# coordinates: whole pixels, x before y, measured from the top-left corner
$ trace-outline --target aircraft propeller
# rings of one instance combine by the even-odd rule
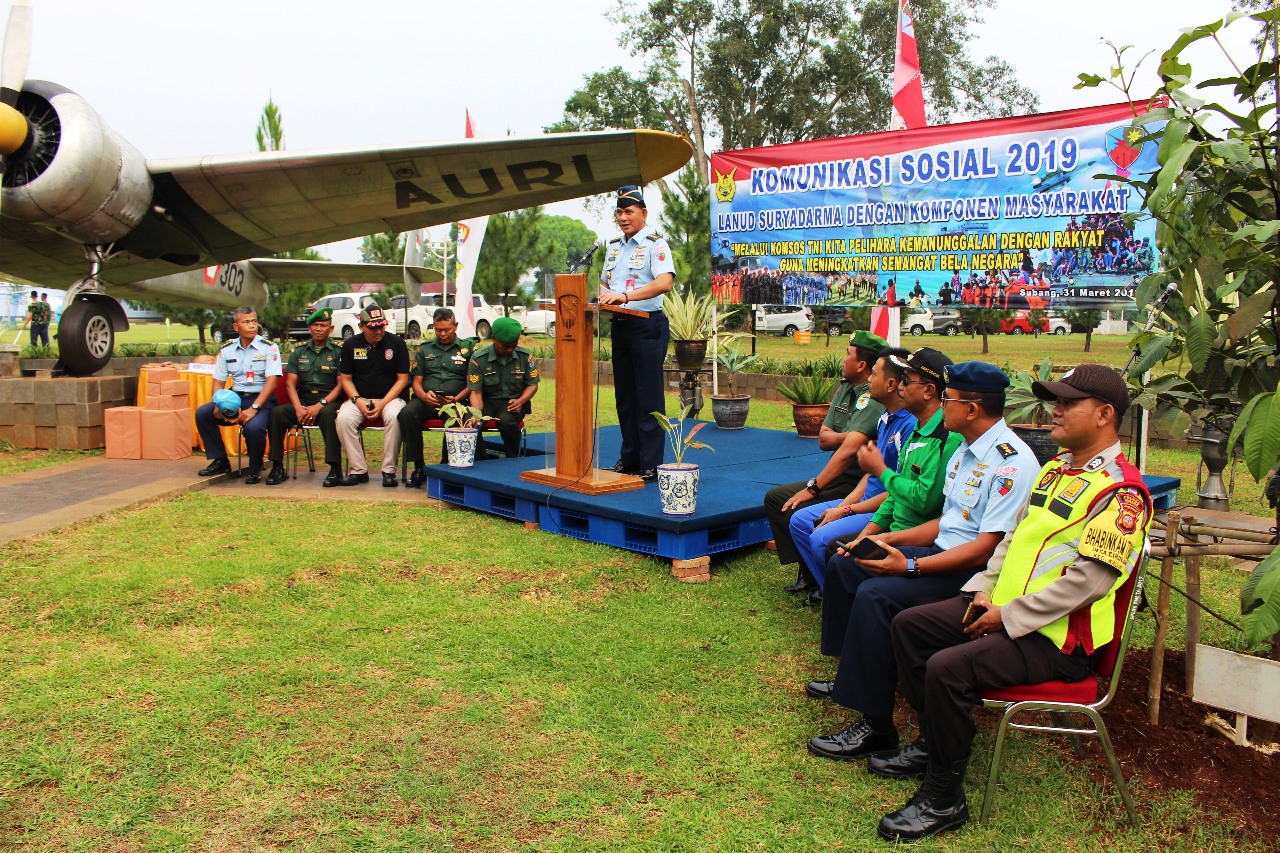
[[[28,120],[15,108],[18,98],[25,84],[27,69],[31,51],[33,15],[30,0],[15,0],[11,4],[2,47],[0,47],[0,174],[3,174],[3,159],[17,152],[27,140],[29,129]]]

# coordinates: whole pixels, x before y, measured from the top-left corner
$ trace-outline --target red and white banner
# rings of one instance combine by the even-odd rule
[[[909,0],[900,0],[897,27],[893,97],[890,130],[898,130],[919,128],[927,125],[918,51],[914,30],[914,19]]]
[[[458,223],[458,240],[457,247],[455,313],[459,324],[458,334],[462,337],[474,337],[476,323],[473,295],[473,284],[476,268],[488,221],[488,216],[470,219]],[[465,138],[480,138],[468,109],[465,121]]]

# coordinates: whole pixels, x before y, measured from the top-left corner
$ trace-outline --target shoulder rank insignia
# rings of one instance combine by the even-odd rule
[[[621,237],[617,237],[612,239],[611,239],[607,242],[610,244],[620,243],[623,239]]]
[[[999,443],[996,448],[1003,458],[1008,458],[1017,454],[1018,452],[1010,443]]]
[[[656,232],[652,232],[647,235],[647,240],[655,242],[664,239],[662,235]]]

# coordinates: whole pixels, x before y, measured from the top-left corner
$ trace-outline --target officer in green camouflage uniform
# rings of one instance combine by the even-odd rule
[[[468,367],[468,389],[472,392],[471,405],[482,410],[486,419],[497,419],[507,458],[518,456],[520,449],[520,424],[524,414],[530,411],[529,402],[536,392],[539,381],[536,362],[528,350],[516,345],[523,330],[516,320],[504,317],[496,320],[492,325],[493,345],[474,352]]]
[[[48,302],[37,299],[37,291],[32,291],[30,295],[31,301],[28,306],[27,313],[23,328],[30,326],[30,343],[31,347],[42,346],[46,347],[50,346],[49,327],[52,312]]]
[[[422,427],[424,422],[438,417],[438,407],[448,403],[467,400],[472,395],[467,386],[467,367],[474,349],[474,340],[457,338],[457,322],[452,309],[440,308],[433,313],[434,339],[425,341],[419,347],[411,372],[413,397],[397,416],[407,457],[413,464],[414,469],[407,482],[409,488],[419,488],[425,481]]]
[[[325,448],[325,461],[330,470],[323,485],[332,486],[341,476],[341,449],[336,430],[336,418],[343,396],[337,380],[341,347],[329,339],[332,329],[332,310],[327,308],[313,312],[307,319],[311,338],[306,344],[297,346],[290,354],[285,369],[287,394],[291,405],[278,405],[271,411],[268,427],[269,448],[268,457],[273,464],[265,482],[268,486],[283,483],[288,477],[283,464],[285,433],[294,426],[319,425]]]

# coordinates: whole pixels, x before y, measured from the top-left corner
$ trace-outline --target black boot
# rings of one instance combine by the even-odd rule
[[[874,754],[868,758],[867,769],[871,774],[885,778],[903,779],[910,778],[922,779],[926,774],[929,761],[927,744],[923,734],[911,743],[894,752]]]
[[[924,781],[920,788],[904,807],[883,817],[878,826],[878,836],[887,841],[911,841],[961,827],[969,820],[963,785],[968,758],[954,762],[948,768],[936,760],[930,762]]]

